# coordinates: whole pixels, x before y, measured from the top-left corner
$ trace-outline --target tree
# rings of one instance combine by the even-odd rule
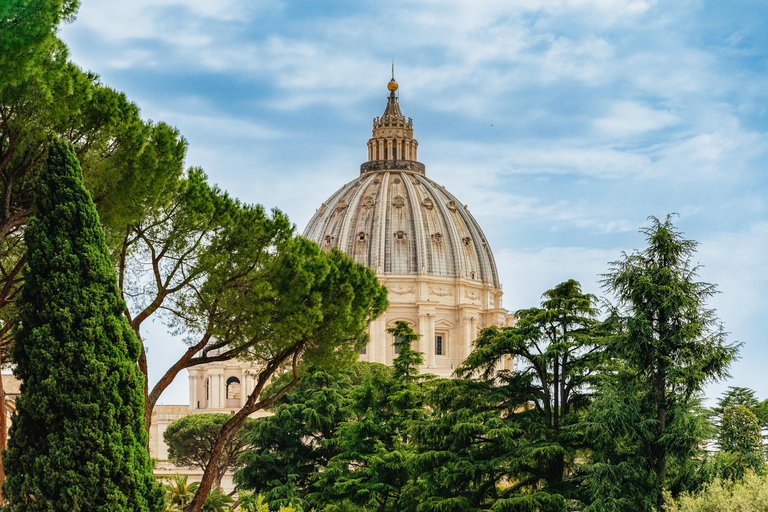
[[[82,183],[82,174],[71,144],[54,140],[39,178],[35,199],[36,214],[24,234],[29,256],[24,288],[17,304],[22,322],[15,336],[13,358],[16,364],[14,373],[22,382],[11,426],[9,448],[3,460],[9,476],[2,488],[10,511],[60,510],[157,511],[162,509],[162,490],[153,475],[146,447],[147,435],[142,422],[143,400],[141,375],[135,364],[139,354],[139,345],[122,313],[124,308],[110,264],[102,229],[94,206]]]
[[[727,390],[717,401],[717,405],[711,409],[712,420],[716,428],[720,428],[723,413],[727,407],[732,406],[744,405],[756,416],[759,422],[761,430],[768,428],[768,400],[759,401],[754,390],[748,388],[729,386]]]
[[[544,456],[521,467],[528,469],[513,475],[517,481],[553,492],[568,495],[577,491],[571,483],[565,482],[566,468],[575,455],[570,432],[565,431],[566,426],[573,423],[573,413],[589,404],[590,387],[603,367],[603,347],[599,342],[596,297],[582,292],[580,284],[573,280],[568,280],[545,292],[541,306],[517,311],[515,326],[502,328],[490,327],[482,330],[472,352],[456,371],[457,376],[466,377],[478,375],[487,380],[500,382],[511,396],[517,398],[520,402],[511,404],[506,400],[500,403],[499,414],[519,408],[519,414],[513,416],[523,423],[530,416],[525,410],[532,406],[536,413],[526,427],[534,444],[527,449],[537,449]],[[512,376],[500,363],[506,358],[513,358],[521,364]],[[497,387],[489,381],[488,386]],[[517,391],[512,386],[521,386]]]
[[[163,392],[183,369],[193,366],[236,358],[258,339],[260,329],[268,322],[277,323],[276,312],[267,307],[276,291],[271,281],[287,269],[279,268],[288,251],[301,250],[292,240],[293,228],[287,217],[275,209],[270,217],[260,205],[242,204],[214,186],[210,186],[204,173],[198,169],[191,169],[175,188],[164,207],[155,209],[139,222],[127,225],[124,230],[118,265],[118,280],[128,304],[126,315],[137,336],[142,339],[141,329],[147,320],[161,317],[176,334],[184,337],[188,347],[150,390],[146,389],[145,421],[149,430],[153,407]],[[138,365],[147,376],[147,360],[143,345]]]
[[[269,506],[282,506],[292,503],[308,511],[311,506],[306,500],[311,484],[319,471],[323,471],[333,457],[339,453],[339,446],[336,440],[339,427],[350,419],[351,392],[367,374],[368,378],[374,373],[391,373],[386,366],[374,363],[357,363],[353,368],[339,371],[336,376],[318,367],[311,366],[303,369],[300,382],[273,407],[274,415],[260,419],[246,438],[251,447],[240,456],[244,466],[234,477],[239,489],[245,489],[261,495]],[[277,379],[276,385],[280,387],[283,379]],[[270,389],[263,393],[268,396]]]
[[[126,223],[136,223],[147,212],[160,207],[182,171],[187,144],[175,129],[163,123],[144,122],[139,115],[139,109],[122,94],[102,85],[95,73],[85,72],[67,60],[67,47],[55,36],[58,24],[73,20],[79,3],[75,0],[11,0],[0,3],[0,115],[0,279],[0,364],[7,362],[12,339],[11,332],[18,319],[14,303],[23,282],[21,271],[26,261],[26,248],[23,242],[23,233],[28,219],[34,212],[35,176],[45,160],[52,137],[70,141],[83,169],[84,181],[91,193],[106,231],[108,247],[114,248],[124,233]],[[0,400],[0,449],[5,447],[5,404]]]
[[[409,429],[414,451],[409,465],[414,483],[413,500],[418,503],[418,512],[474,512],[484,510],[518,510],[559,511],[565,509],[565,499],[545,485],[540,485],[541,478],[530,478],[530,473],[553,453],[543,443],[531,442],[532,425],[542,423],[538,411],[521,407],[528,395],[526,386],[521,384],[519,376],[510,376],[492,380],[448,379],[437,381],[426,395],[426,405],[432,413],[428,418],[412,422]],[[546,433],[539,429],[538,435]]]
[[[690,402],[707,382],[727,376],[727,368],[736,356],[738,345],[725,343],[725,335],[713,311],[706,308],[706,300],[716,292],[713,285],[696,281],[698,268],[690,263],[698,243],[683,238],[668,216],[664,223],[653,217],[651,227],[643,229],[648,245],[645,250],[623,255],[621,259],[613,263],[603,282],[605,289],[615,295],[617,302],[612,319],[620,330],[609,342],[611,354],[623,365],[607,388],[615,404],[632,403],[632,408],[613,407],[614,415],[593,409],[593,414],[602,416],[604,424],[597,426],[604,439],[625,439],[631,435],[638,449],[635,453],[644,460],[644,467],[637,466],[632,479],[643,484],[646,509],[655,506],[660,509],[663,502],[662,492],[667,483],[667,461],[672,456],[688,457],[699,440],[691,432],[686,413]],[[592,483],[596,500],[592,507],[599,511],[608,506],[606,486],[621,485],[610,476],[618,463],[617,455],[625,450],[625,444],[614,444],[597,455],[600,464],[593,466]],[[633,411],[632,423],[627,423],[629,411]]]
[[[244,315],[251,315],[251,321],[236,325],[246,342],[238,356],[243,359],[252,361],[261,368],[256,377],[256,385],[243,407],[223,426],[193,502],[186,508],[185,512],[199,512],[213,482],[221,453],[228,440],[242,425],[247,417],[254,412],[272,405],[297,384],[299,377],[299,362],[337,368],[350,364],[367,341],[366,330],[370,322],[382,313],[387,306],[386,289],[380,285],[373,271],[355,262],[348,256],[335,249],[324,253],[316,244],[297,237],[277,258],[268,281],[260,280],[253,283],[262,300],[249,300],[249,288],[233,291],[227,296],[240,304]],[[271,397],[259,397],[265,385],[277,370],[289,365],[292,378]],[[226,318],[220,321],[226,328]]]
[[[411,344],[420,337],[403,320],[387,331],[394,335],[398,354],[393,363],[392,377],[377,373],[352,391],[350,411],[353,418],[339,427],[335,443],[339,452],[319,475],[315,490],[308,498],[311,504],[326,505],[326,511],[342,510],[347,503],[353,510],[372,509],[383,512],[413,510],[415,503],[409,493],[412,478],[408,468],[412,453],[407,428],[408,423],[425,417],[422,382],[424,377],[418,375],[418,367],[423,361],[423,354],[412,350]]]
[[[718,436],[718,442],[720,450],[733,454],[737,459],[728,474],[722,475],[730,478],[741,479],[749,470],[761,475],[764,471],[765,465],[762,438],[760,432],[760,424],[758,419],[752,411],[745,405],[728,405],[722,415],[722,421]]]
[[[184,475],[176,474],[165,484],[166,496],[169,502],[169,509],[181,511],[191,501],[199,486],[198,482],[188,483],[188,475]]]
[[[232,415],[212,413],[208,414],[197,414],[185,416],[169,425],[162,435],[169,448],[169,459],[178,466],[205,469],[211,458],[213,448],[223,425],[230,419]],[[223,451],[215,481],[215,486],[220,488],[222,479],[226,471],[237,469],[242,466],[238,456],[249,446],[245,439],[247,434],[255,427],[256,420],[249,418],[245,422],[240,430],[230,438]]]

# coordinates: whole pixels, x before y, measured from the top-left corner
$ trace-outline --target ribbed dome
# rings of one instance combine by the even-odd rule
[[[360,177],[348,183],[329,198],[316,213],[305,230],[304,237],[314,241],[324,248],[337,247],[380,274],[419,274],[472,279],[500,288],[498,276],[493,256],[480,227],[465,207],[446,189],[423,175],[423,166],[410,165],[414,170],[399,170],[393,169],[367,170],[373,166],[364,164]]]

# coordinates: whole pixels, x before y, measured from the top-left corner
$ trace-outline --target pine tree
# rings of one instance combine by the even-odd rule
[[[690,412],[697,395],[706,383],[727,376],[728,366],[736,356],[738,345],[726,343],[725,335],[713,310],[706,308],[706,300],[716,292],[714,285],[696,281],[698,268],[690,263],[698,242],[684,239],[667,216],[664,222],[652,217],[652,225],[644,230],[648,244],[645,250],[623,255],[605,276],[604,287],[615,295],[618,302],[612,318],[619,330],[608,346],[610,353],[623,367],[610,375],[602,390],[604,398],[593,406],[589,437],[596,441],[593,463],[589,468],[594,501],[588,511],[615,510],[615,500],[631,497],[635,501],[626,509],[641,510],[661,509],[663,502],[662,490],[669,487],[668,463],[698,457],[697,420]],[[630,485],[635,486],[630,492],[618,492]]]
[[[412,475],[409,469],[413,453],[408,432],[408,423],[425,418],[423,381],[433,376],[419,375],[418,367],[423,361],[423,354],[412,349],[410,345],[420,337],[405,321],[397,321],[395,327],[387,330],[394,337],[398,355],[393,362],[392,377],[378,372],[352,390],[350,411],[353,419],[342,424],[337,431],[336,441],[339,452],[319,475],[314,488],[319,492],[309,495],[309,502],[326,504],[325,512],[337,512],[343,510],[376,510],[382,512],[406,512],[415,510],[416,504],[411,493]]]
[[[35,197],[36,212],[24,236],[29,252],[24,288],[17,304],[22,325],[16,332],[13,358],[16,364],[15,374],[22,382],[4,461],[8,477],[3,487],[7,511],[88,511],[111,512],[157,511],[162,509],[162,490],[152,474],[143,419],[143,379],[136,364],[140,347],[123,314],[125,308],[109,263],[102,227],[90,196],[83,187],[81,169],[70,143],[54,141],[40,175]]]

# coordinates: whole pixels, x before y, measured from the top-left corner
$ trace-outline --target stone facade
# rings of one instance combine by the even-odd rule
[[[425,165],[416,160],[418,143],[413,137],[412,119],[403,117],[395,92],[398,87],[394,79],[387,85],[390,92],[384,114],[373,121],[372,137],[368,142],[368,161],[361,165],[359,176],[342,187],[320,206],[304,231],[303,236],[318,243],[323,249],[338,248],[375,271],[380,281],[388,288],[390,307],[369,329],[371,340],[360,356],[361,360],[391,364],[395,356],[392,336],[385,331],[399,320],[406,320],[422,336],[417,349],[425,354],[424,371],[448,378],[467,355],[480,329],[491,325],[505,326],[513,319],[500,305],[502,293],[495,263],[490,247],[480,227],[464,204],[443,187],[427,177]]]

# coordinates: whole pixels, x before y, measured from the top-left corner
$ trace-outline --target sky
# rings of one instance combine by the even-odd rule
[[[427,175],[457,196],[479,222],[493,251],[504,288],[503,306],[511,311],[539,305],[543,292],[570,278],[580,281],[585,292],[612,299],[599,280],[622,253],[644,248],[649,217],[675,213],[674,226],[700,244],[693,260],[702,281],[718,284],[719,293],[710,299],[732,342],[743,344],[729,380],[707,386],[707,396],[716,397],[728,386],[746,386],[768,399],[768,301],[768,30],[768,3],[761,0],[724,1],[654,0],[393,0],[388,2],[241,0],[82,0],[77,19],[59,30],[73,61],[137,103],[144,118],[175,125],[190,143],[185,165],[203,167],[211,181],[241,200],[285,211],[301,232],[317,208],[336,190],[359,175],[359,167],[366,159],[373,118],[383,114],[393,58],[403,114],[411,119]],[[156,380],[185,347],[156,323],[146,334],[151,380]],[[180,375],[160,402],[187,403],[186,375]]]

